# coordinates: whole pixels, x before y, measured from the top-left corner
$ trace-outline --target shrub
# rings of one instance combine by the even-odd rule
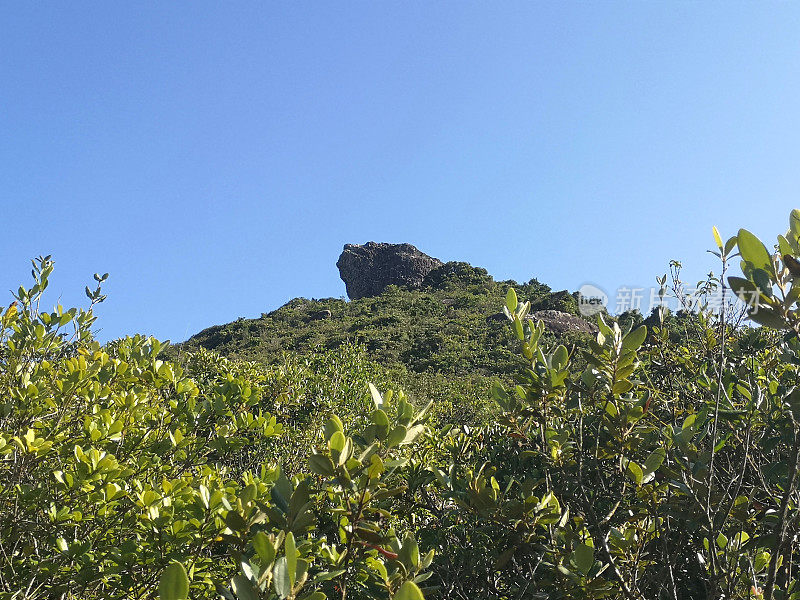
[[[356,493],[340,480],[349,471],[362,500],[373,493],[369,509],[378,504],[377,494],[397,476],[403,450],[395,443],[345,458],[334,441],[317,459],[330,456],[338,462],[332,487],[301,472],[289,480],[278,464],[266,462],[286,431],[264,408],[267,377],[256,365],[228,362],[202,351],[188,360],[195,378],[188,377],[181,366],[159,359],[164,346],[152,338],[128,337],[102,347],[92,338],[93,306],[104,299],[99,288],[86,290],[91,303],[87,310],[38,309],[54,265],[48,256],[34,261],[34,286],[19,289],[14,303],[0,313],[0,597],[5,598],[151,598],[157,588],[162,598],[211,597],[240,598],[323,598],[337,586],[342,599],[349,588],[364,585],[360,577],[367,571],[379,574],[384,597],[422,598],[413,580],[430,559],[418,560],[413,536],[386,531],[380,539],[400,551],[397,558],[381,547],[352,546],[360,528],[369,526],[372,513],[342,514]],[[418,432],[420,427],[401,399],[395,422]],[[391,516],[391,500],[380,505],[381,514]],[[415,438],[410,433],[398,443],[408,445]],[[386,471],[375,470],[382,460]]]

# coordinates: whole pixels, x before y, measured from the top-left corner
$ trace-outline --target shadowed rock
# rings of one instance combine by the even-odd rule
[[[389,285],[403,286],[415,289],[420,288],[426,275],[444,263],[423,253],[411,244],[393,244],[369,242],[363,245],[346,244],[337,262],[341,278],[345,283],[348,297],[353,300],[365,297],[377,296]]]

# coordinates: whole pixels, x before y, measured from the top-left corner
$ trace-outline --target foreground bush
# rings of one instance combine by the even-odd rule
[[[323,590],[359,597],[358,589],[370,589],[369,597],[422,598],[411,581],[431,559],[419,559],[413,536],[401,536],[372,524],[376,509],[391,518],[392,504],[380,501],[402,462],[400,455],[422,430],[407,402],[389,406],[383,416],[396,424],[391,441],[380,440],[353,456],[354,443],[340,431],[333,432],[315,462],[326,479],[300,475],[288,480],[278,465],[263,462],[285,433],[274,417],[264,411],[260,376],[251,369],[198,357],[192,366],[197,379],[188,378],[179,366],[158,359],[163,346],[149,337],[126,338],[102,347],[92,339],[93,306],[104,299],[99,288],[87,291],[91,304],[88,310],[42,312],[38,307],[54,265],[47,257],[34,262],[34,286],[29,290],[20,287],[15,303],[0,312],[0,576],[0,598],[150,598],[158,589],[163,598],[206,597],[271,598],[325,598]],[[391,545],[395,552],[363,544],[356,529],[370,528],[370,540]],[[409,430],[398,440],[397,426]]]
[[[506,310],[528,365],[511,390],[498,386],[492,391],[500,412],[497,426],[475,431],[445,431],[439,442],[452,453],[452,466],[433,470],[442,490],[439,501],[431,502],[431,531],[420,537],[436,545],[442,559],[459,566],[455,573],[434,565],[436,576],[451,597],[470,598],[477,588],[494,597],[671,599],[736,598],[798,598],[797,572],[800,501],[797,472],[800,465],[800,348],[797,300],[800,295],[800,211],[793,211],[789,233],[779,238],[778,252],[772,254],[746,229],[724,243],[715,231],[724,272],[735,248],[741,258],[744,278],[730,277],[731,288],[748,302],[747,313],[753,321],[784,332],[738,328],[742,309],[726,304],[715,312],[702,302],[676,344],[660,313],[651,333],[644,327],[625,330],[600,318],[598,340],[580,351],[589,366],[572,372],[575,355],[561,345],[549,352],[540,347],[541,330],[525,319],[529,307],[509,291]],[[722,282],[712,277],[703,288],[708,295]],[[672,291],[681,297],[679,280]]]
[[[88,310],[38,309],[53,263],[46,257],[35,262],[33,288],[18,290],[16,304],[0,312],[0,598],[128,598],[325,599],[517,598],[662,600],[797,599],[798,526],[800,522],[800,314],[800,211],[793,211],[789,228],[772,253],[746,229],[725,242],[715,233],[723,276],[705,281],[699,302],[687,301],[675,267],[670,291],[661,277],[662,291],[686,300],[686,310],[671,316],[659,310],[642,325],[632,317],[626,326],[599,317],[597,339],[584,345],[546,347],[542,329],[526,318],[531,306],[509,289],[504,308],[518,345],[520,369],[514,384],[492,387],[492,413],[478,415],[473,402],[459,410],[458,390],[471,394],[472,386],[454,384],[445,407],[418,407],[402,393],[381,392],[367,381],[382,374],[350,351],[324,353],[271,366],[227,360],[206,351],[180,356],[180,364],[159,359],[163,346],[148,337],[125,338],[102,347],[92,339],[93,305],[103,299],[100,289],[88,290]],[[720,285],[731,301],[734,293],[747,302],[716,307],[707,301]],[[735,251],[741,259],[743,277],[724,278]],[[438,392],[443,381],[433,377],[426,384]],[[742,327],[745,315],[764,328]]]

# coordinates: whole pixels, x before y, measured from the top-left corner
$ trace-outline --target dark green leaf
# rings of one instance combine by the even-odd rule
[[[588,574],[594,563],[594,548],[582,543],[578,545],[573,553],[573,560],[578,569],[584,576]]]

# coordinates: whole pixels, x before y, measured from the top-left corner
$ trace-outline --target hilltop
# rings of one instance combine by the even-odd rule
[[[362,345],[373,360],[387,367],[401,367],[412,372],[493,375],[513,372],[519,365],[504,313],[498,312],[509,287],[515,287],[521,297],[531,300],[531,315],[544,321],[551,335],[572,340],[593,331],[594,325],[579,315],[576,295],[565,290],[556,292],[534,278],[522,284],[512,280],[496,281],[485,269],[462,262],[442,262],[421,252],[410,244],[378,244],[371,242],[362,246],[346,244],[337,264],[352,299],[332,298],[317,299],[295,298],[277,309],[253,319],[243,319],[205,329],[177,347],[184,350],[207,348],[228,357],[241,358],[270,364],[280,361],[284,352],[305,352],[315,349],[335,349],[347,343]]]

